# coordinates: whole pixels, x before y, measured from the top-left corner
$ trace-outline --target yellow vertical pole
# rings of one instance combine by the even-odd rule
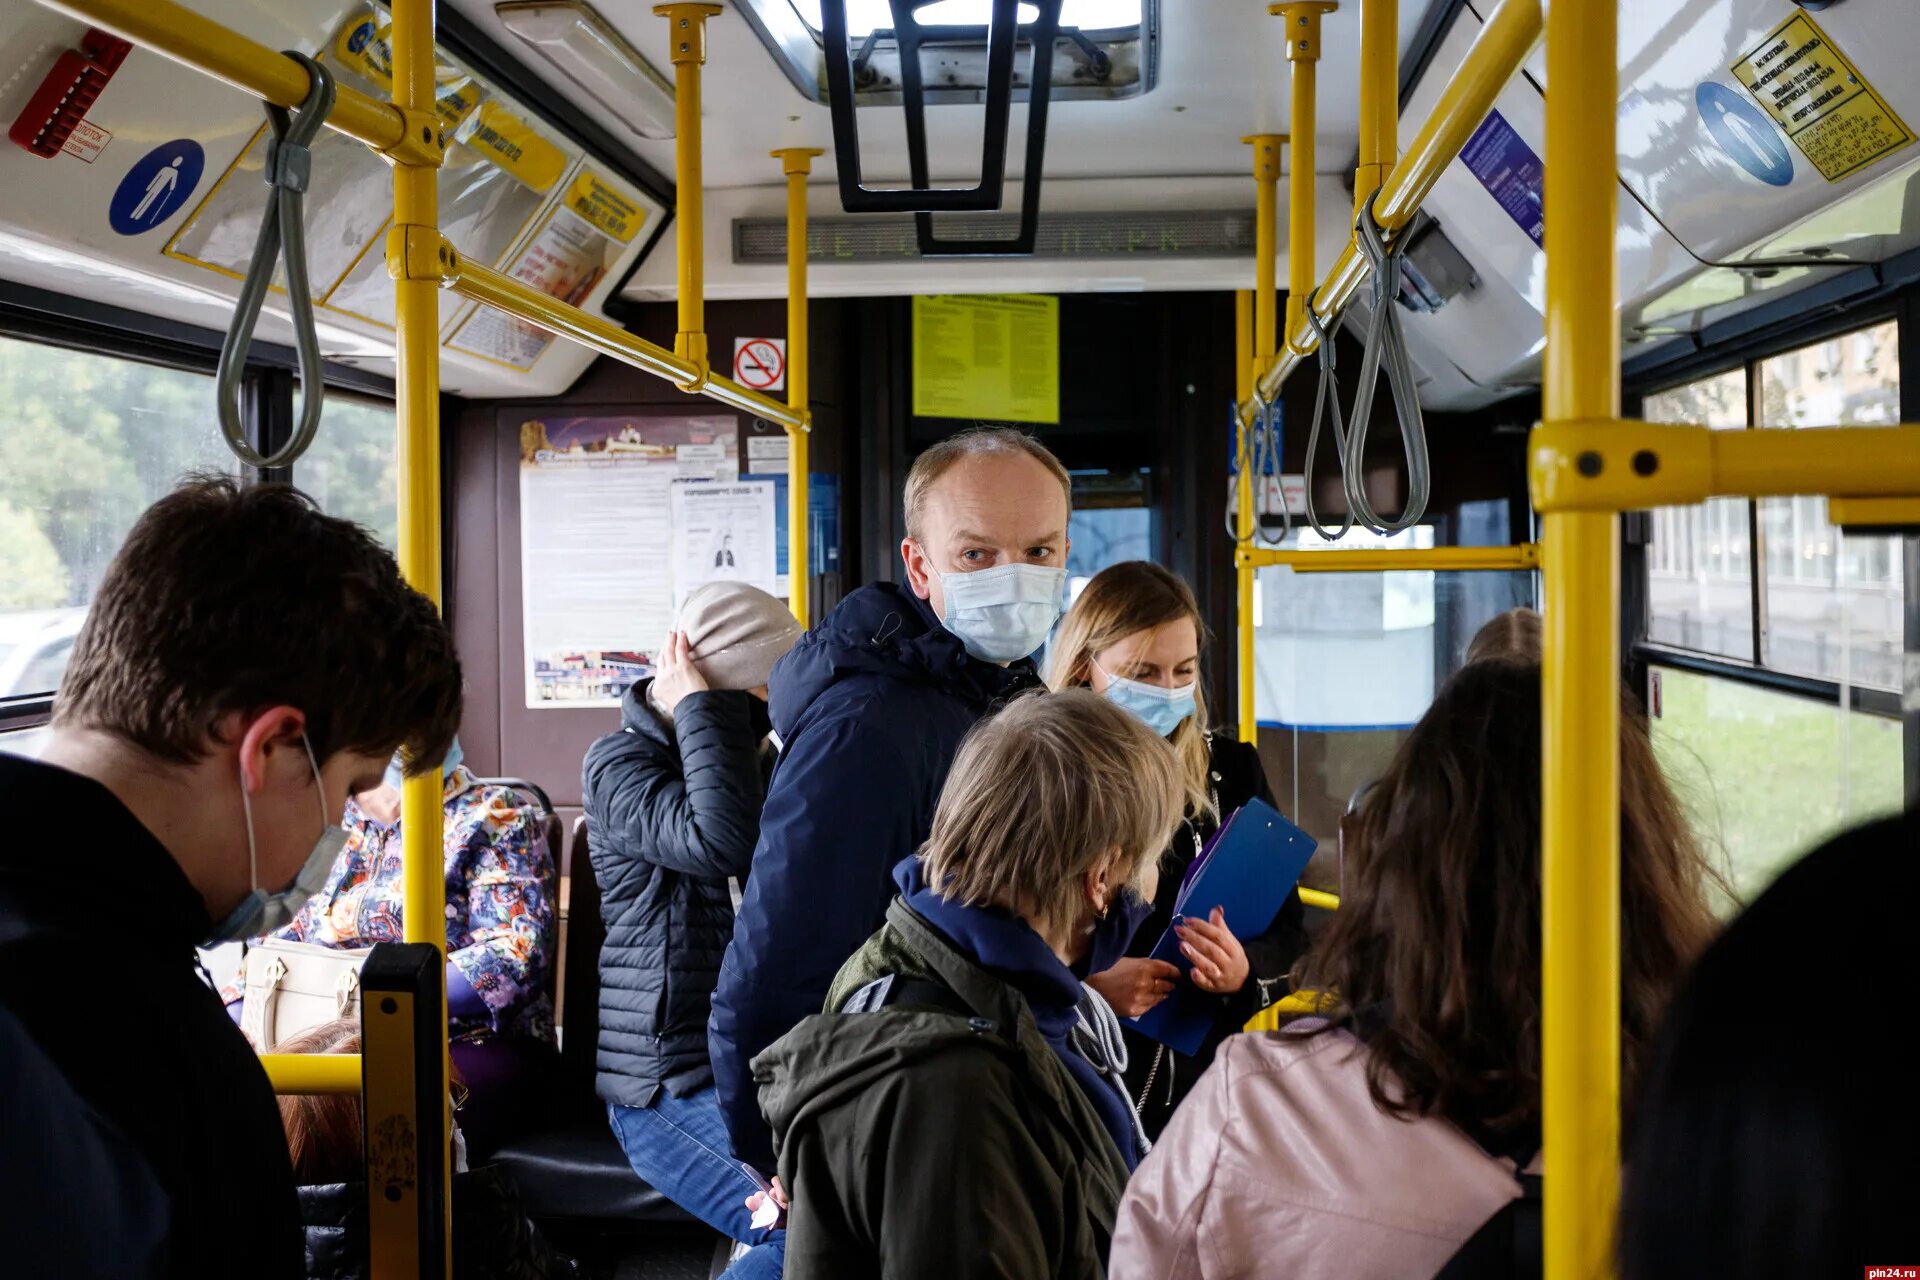
[[[389,241],[389,268],[395,276],[399,564],[408,581],[438,605],[442,603],[439,398],[439,281],[413,261],[418,247],[439,242],[437,179],[444,140],[436,111],[435,0],[394,0],[392,96],[408,125],[405,150],[393,152],[394,232]],[[442,847],[443,791],[440,761],[429,761],[422,775],[407,779],[402,789],[403,927],[406,942],[431,944],[444,954],[446,896]],[[417,1070],[440,1073],[436,1096],[449,1099],[447,1055],[418,1063]],[[443,1143],[442,1187],[451,1187],[451,1149]],[[444,963],[440,1002],[444,1017]]]
[[[670,56],[675,72],[676,164],[676,219],[678,332],[675,341],[675,354],[698,365],[698,376],[684,388],[693,391],[705,384],[710,366],[704,320],[701,94],[701,71],[706,59],[706,20],[724,11],[718,3],[680,3],[655,4],[653,12],[668,19]]]
[[[1544,516],[1542,573],[1545,605],[1543,763],[1543,1108],[1545,1273],[1549,1280],[1588,1280],[1608,1273],[1619,1178],[1620,998],[1618,515],[1611,513],[1549,513]],[[1546,341],[1543,414],[1546,424],[1619,417],[1619,335],[1616,317],[1616,204],[1617,4],[1553,3],[1547,18],[1548,95],[1547,114]]]
[[[787,250],[788,262],[787,375],[788,405],[803,419],[804,427],[789,430],[789,567],[790,609],[803,628],[810,626],[809,469],[810,418],[809,401],[809,322],[807,284],[807,181],[813,158],[825,153],[817,148],[785,148],[770,153],[782,162],[787,184]]]
[[[1359,163],[1356,171],[1355,206],[1356,214],[1383,182],[1398,159],[1398,0],[1362,0],[1359,105],[1360,118]]]
[[[1254,531],[1253,494],[1250,451],[1235,443],[1239,463],[1236,476],[1236,558],[1237,715],[1239,740],[1251,744],[1257,741],[1254,681],[1255,618],[1254,614],[1255,567],[1247,557]],[[1235,334],[1237,403],[1245,403],[1251,396],[1255,379],[1253,335],[1253,297],[1248,290],[1235,291]],[[1247,431],[1236,419],[1232,429],[1238,434]]]
[[[1287,136],[1276,134],[1258,134],[1245,137],[1242,141],[1254,147],[1253,174],[1256,184],[1256,279],[1254,289],[1254,375],[1256,379],[1272,362],[1276,351],[1277,187],[1280,171],[1280,148]]]
[[[1269,5],[1269,13],[1284,19],[1291,78],[1288,185],[1289,199],[1289,279],[1284,336],[1291,350],[1294,333],[1302,327],[1302,310],[1318,279],[1315,258],[1315,201],[1317,61],[1320,57],[1321,17],[1339,7],[1331,0],[1293,0]]]

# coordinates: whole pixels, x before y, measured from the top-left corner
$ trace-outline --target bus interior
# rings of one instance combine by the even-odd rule
[[[1033,430],[1074,475],[1069,595],[1110,563],[1147,558],[1191,582],[1213,635],[1203,679],[1221,732],[1255,742],[1280,807],[1321,844],[1302,884],[1318,918],[1339,904],[1339,824],[1494,614],[1531,605],[1548,617],[1547,860],[1614,799],[1579,744],[1612,741],[1619,678],[1645,705],[1661,762],[1733,888],[1728,915],[1825,835],[1920,801],[1920,435],[1920,268],[1920,22],[1871,0],[1294,0],[732,0],[727,5],[501,0],[2,0],[0,111],[12,125],[0,179],[0,751],[34,753],[92,592],[133,519],[186,473],[212,470],[292,484],[377,534],[451,621],[468,681],[461,744],[476,774],[515,781],[544,812],[565,888],[555,991],[564,1067],[546,1130],[512,1158],[530,1213],[621,1276],[705,1275],[711,1238],[624,1168],[592,1100],[598,905],[581,833],[581,762],[693,583],[724,562],[816,622],[853,588],[899,575],[902,483],[917,453],[975,421]],[[312,145],[301,270],[259,253],[275,134],[261,102],[299,113],[311,63],[327,67],[337,96]],[[1548,1055],[1548,1124],[1568,1169],[1612,1169],[1609,1109],[1565,1063],[1618,1031],[1565,1021]],[[1550,1275],[1579,1276],[1608,1238],[1609,1193],[1548,1195]],[[1604,929],[1579,926],[1599,860],[1550,889],[1547,926],[1572,938],[1559,964],[1609,974]],[[1797,110],[1770,96],[1767,48],[1807,38],[1841,97]],[[359,1059],[325,1078],[274,1073],[281,1089],[359,1090]],[[1617,59],[1552,42],[1617,41]]]

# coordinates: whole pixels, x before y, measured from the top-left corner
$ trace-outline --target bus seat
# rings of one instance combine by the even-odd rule
[[[530,1216],[539,1219],[597,1223],[684,1223],[696,1220],[641,1179],[632,1169],[609,1127],[604,1103],[596,1096],[594,1076],[598,1034],[599,954],[605,935],[598,888],[588,850],[585,817],[575,821],[568,858],[570,884],[562,962],[565,1031],[546,1121],[498,1149],[493,1159],[511,1173]]]

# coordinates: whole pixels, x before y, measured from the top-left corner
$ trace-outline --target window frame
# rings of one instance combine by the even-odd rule
[[[12,282],[0,281],[0,337],[74,352],[211,376],[216,375],[222,332]],[[293,348],[257,341],[251,346],[243,377],[240,404],[246,438],[255,449],[266,453],[286,443],[295,421],[298,356]],[[393,379],[331,362],[326,367],[326,390],[360,399],[395,404]],[[56,691],[0,697],[0,734],[41,727],[51,720]],[[293,482],[298,466],[263,471],[234,460],[234,473],[244,483]]]
[[[1647,549],[1651,541],[1651,515],[1626,525],[1627,545],[1623,563],[1622,599],[1633,603],[1633,617],[1622,619],[1632,638],[1626,653],[1630,687],[1647,689],[1650,668],[1682,670],[1767,689],[1840,708],[1843,688],[1838,680],[1800,674],[1771,666],[1766,659],[1766,541],[1759,501],[1748,496],[1749,562],[1748,583],[1752,636],[1750,657],[1743,659],[1691,650],[1650,639],[1651,599]],[[1627,390],[1627,408],[1638,417],[1648,397],[1738,370],[1746,377],[1747,430],[1760,430],[1761,365],[1777,356],[1826,343],[1843,343],[1853,335],[1891,321],[1896,325],[1895,348],[1902,370],[1899,393],[1901,422],[1920,422],[1920,371],[1920,337],[1920,290],[1910,289],[1868,305],[1840,310],[1772,333],[1766,342],[1747,344],[1721,361],[1685,362]],[[1900,692],[1852,684],[1844,686],[1849,710],[1906,723],[1906,746],[1903,760],[1909,804],[1920,802],[1920,713],[1903,710]],[[1920,538],[1909,534],[1900,540],[1908,646],[1920,639]]]

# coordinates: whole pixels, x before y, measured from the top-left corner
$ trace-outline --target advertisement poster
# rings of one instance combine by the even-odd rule
[[[513,278],[572,305],[581,305],[646,222],[648,211],[605,178],[582,165],[566,189],[563,199],[550,208],[541,224],[504,270]],[[550,333],[487,307],[478,307],[459,326],[445,345],[520,370],[529,370],[557,339]]]
[[[675,603],[673,489],[683,485],[710,486],[737,476],[737,418],[731,414],[697,416],[576,418],[527,421],[520,431],[522,606],[528,707],[615,706],[629,685],[651,673],[652,658],[672,623]]]
[[[674,601],[676,609],[694,589],[713,581],[739,581],[773,594],[782,594],[777,567],[775,487],[769,480],[732,483],[682,483],[671,491],[675,576]]]

